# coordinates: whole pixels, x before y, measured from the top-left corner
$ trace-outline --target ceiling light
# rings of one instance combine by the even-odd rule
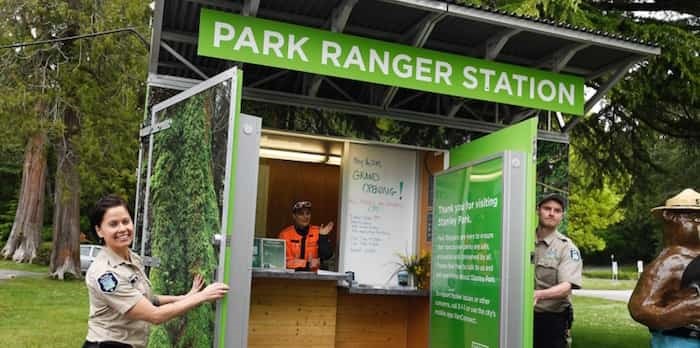
[[[324,163],[332,165],[340,165],[341,159],[339,156],[329,156],[322,154],[318,154],[283,150],[264,148],[260,148],[260,157],[264,158],[286,160],[293,161],[317,163]]]

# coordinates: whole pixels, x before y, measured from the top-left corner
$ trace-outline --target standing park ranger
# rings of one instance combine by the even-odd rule
[[[228,286],[221,283],[214,283],[204,287],[203,277],[195,275],[191,291],[183,296],[154,295],[151,289],[150,282],[145,275],[141,258],[129,249],[133,238],[133,223],[125,201],[116,195],[109,195],[100,199],[95,205],[90,217],[91,225],[99,237],[104,240],[105,246],[88,270],[85,279],[88,290],[90,306],[87,335],[83,348],[146,348],[150,325],[162,323],[182,314],[203,303],[220,299],[228,292]]]
[[[536,232],[535,258],[534,325],[534,348],[563,348],[567,346],[566,340],[572,308],[570,300],[571,290],[580,288],[582,283],[582,263],[579,250],[570,239],[558,232],[557,228],[563,217],[566,206],[566,200],[562,196],[555,194],[545,196],[539,202],[537,208],[539,222]]]

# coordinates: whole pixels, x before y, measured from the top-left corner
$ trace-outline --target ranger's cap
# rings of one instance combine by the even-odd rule
[[[292,211],[293,213],[299,211],[297,210],[306,209],[311,209],[312,205],[311,201],[307,201],[305,200],[303,201],[299,201],[295,202],[292,206]]]
[[[539,201],[537,205],[538,208],[543,204],[549,201],[555,201],[559,203],[562,207],[562,210],[566,210],[567,203],[565,198],[561,195],[554,193],[550,193],[552,194],[547,194],[542,197]]]

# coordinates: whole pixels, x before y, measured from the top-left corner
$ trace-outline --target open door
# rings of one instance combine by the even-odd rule
[[[214,323],[207,322],[204,327],[211,332],[207,335],[214,347],[247,347],[248,322],[250,299],[252,250],[254,231],[261,119],[240,113],[242,71],[233,68],[159,103],[152,107],[149,125],[141,131],[144,161],[140,159],[135,221],[141,232],[134,246],[146,260],[151,269],[151,279],[156,291],[175,294],[181,292],[182,283],[192,279],[192,273],[202,273],[208,281],[219,281],[229,284],[230,294],[216,304],[216,314],[207,306],[195,310],[209,311],[197,314],[202,318],[215,318]],[[173,332],[163,332],[160,337],[174,337]]]
[[[485,348],[532,347],[532,328],[534,276],[530,256],[534,249],[535,164],[537,119],[533,118],[463,145],[450,151],[450,168],[435,175],[433,209],[433,247],[431,277],[430,347],[460,347]]]

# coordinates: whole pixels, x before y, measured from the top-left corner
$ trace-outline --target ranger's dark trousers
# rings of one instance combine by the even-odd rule
[[[568,324],[568,310],[560,313],[534,313],[534,331],[533,348],[566,348],[566,332]]]

